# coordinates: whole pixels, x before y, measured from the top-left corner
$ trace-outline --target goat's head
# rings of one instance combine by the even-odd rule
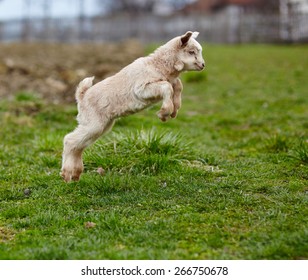
[[[202,47],[196,40],[196,39],[200,32],[194,32],[188,31],[183,35],[178,38],[178,47],[177,60],[174,67],[178,71],[200,71],[204,69],[205,65],[204,60],[202,56]]]

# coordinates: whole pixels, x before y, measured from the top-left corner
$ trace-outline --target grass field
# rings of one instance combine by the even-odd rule
[[[0,100],[0,259],[308,259],[308,90],[308,46],[204,46],[204,56],[207,66],[206,71],[199,73],[187,73],[182,75],[184,83],[183,105],[177,118],[166,123],[161,123],[155,114],[159,106],[118,121],[113,131],[86,151],[84,159],[85,172],[78,183],[65,184],[59,176],[63,136],[75,127],[76,105],[51,105],[30,92],[17,92],[13,100]]]

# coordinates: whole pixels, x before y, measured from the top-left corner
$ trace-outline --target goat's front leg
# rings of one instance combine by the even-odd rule
[[[161,121],[165,122],[172,113],[174,110],[173,98],[174,92],[172,87],[170,83],[166,82],[161,87],[163,101],[162,106],[157,115],[161,120]]]
[[[173,96],[173,101],[174,109],[171,115],[171,118],[175,118],[177,114],[177,111],[180,109],[181,105],[181,95],[183,88],[183,86],[181,81],[178,77],[172,85],[174,93]]]
[[[164,123],[170,115],[171,115],[174,110],[173,99],[173,88],[171,84],[169,82],[165,81],[158,81],[160,82],[151,83],[147,85],[143,94],[143,98],[156,102],[160,100],[162,100],[162,106],[157,115]]]

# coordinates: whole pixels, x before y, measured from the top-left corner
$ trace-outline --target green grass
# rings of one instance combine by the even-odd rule
[[[308,253],[308,159],[308,110],[307,62],[308,50],[306,46],[261,46],[205,46],[204,55],[207,66],[206,72],[183,74],[184,88],[183,105],[177,118],[162,124],[155,115],[157,106],[141,113],[119,120],[112,132],[87,150],[84,157],[85,171],[78,183],[65,184],[59,176],[63,136],[75,127],[76,106],[47,105],[34,94],[23,92],[18,93],[13,101],[0,101],[0,259],[308,259]],[[104,169],[103,175],[96,171]]]

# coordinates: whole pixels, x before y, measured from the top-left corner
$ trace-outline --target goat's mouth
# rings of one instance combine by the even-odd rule
[[[205,64],[204,63],[200,64],[199,63],[195,63],[195,65],[197,68],[197,70],[201,71],[205,68]]]

